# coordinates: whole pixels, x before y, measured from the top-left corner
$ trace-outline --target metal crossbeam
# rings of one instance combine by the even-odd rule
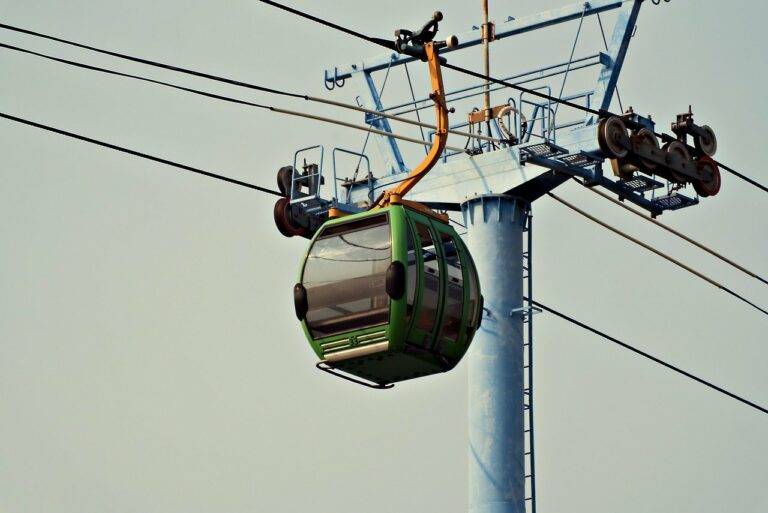
[[[564,7],[543,12],[509,21],[501,29],[497,27],[495,38],[497,40],[545,28],[567,22],[590,16],[620,8],[624,5],[625,1],[617,0],[598,0],[569,5]],[[343,80],[363,71],[373,72],[415,61],[415,58],[407,55],[390,53],[341,68],[337,67],[326,70],[325,75],[330,81],[334,77],[338,80]],[[458,34],[459,45],[452,49],[448,49],[442,53],[464,49],[482,44],[482,37],[480,31],[473,30]]]

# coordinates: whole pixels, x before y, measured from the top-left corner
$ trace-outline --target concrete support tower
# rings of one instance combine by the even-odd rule
[[[523,304],[523,230],[525,225],[527,206],[524,202],[500,195],[486,195],[468,201],[461,206],[468,231],[466,240],[477,267],[486,309],[481,329],[476,334],[468,355],[469,375],[469,513],[525,513],[523,388],[524,384],[523,317],[518,310]]]

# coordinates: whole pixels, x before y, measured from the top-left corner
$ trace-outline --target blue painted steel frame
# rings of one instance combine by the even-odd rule
[[[567,6],[516,19],[510,22],[501,30],[497,27],[495,39],[498,40],[563,23],[581,18],[595,15],[620,8],[624,5],[625,1],[619,0],[597,0]],[[337,80],[342,80],[362,71],[373,72],[385,69],[391,65],[393,67],[414,61],[413,57],[402,54],[396,54],[394,59],[391,59],[391,55],[380,56],[359,64],[353,64],[346,67],[334,67],[329,78],[327,70],[324,75],[331,80],[335,71]],[[481,44],[482,38],[479,31],[474,30],[458,34],[459,44],[456,48],[442,50],[442,54],[467,48]],[[642,0],[635,3],[641,4]]]
[[[630,41],[638,17],[642,2],[636,0],[625,7],[620,12],[608,50],[611,60],[603,65],[595,95],[595,100],[599,110],[609,110]],[[596,123],[596,118],[593,114],[588,117],[587,124]]]
[[[520,154],[522,146],[512,146],[474,156],[458,154],[438,164],[411,193],[410,197],[415,200],[460,203],[468,198],[491,193],[514,192],[529,182],[554,170],[582,177],[594,184],[601,185],[643,208],[658,215],[660,209],[642,196],[603,176],[599,165],[590,170],[553,159],[532,159]],[[496,38],[500,39],[618,9],[619,13],[607,53],[600,52],[589,57],[600,56],[595,62],[589,61],[588,65],[599,64],[601,68],[596,89],[585,97],[592,108],[609,109],[642,1],[598,0],[564,7],[511,21],[501,30],[497,30]],[[392,110],[385,108],[371,75],[375,71],[388,69],[415,60],[408,55],[389,54],[346,67],[334,67],[332,73],[326,72],[339,80],[350,78],[360,87],[359,103],[378,110]],[[556,130],[557,144],[573,156],[583,152],[596,156],[595,163],[599,164],[603,157],[599,149],[593,116],[587,116],[582,123],[571,123]],[[396,140],[386,136],[373,136],[386,163],[386,175],[377,177],[372,188],[379,191],[404,177],[407,171]],[[523,77],[550,76],[563,73],[568,67],[567,62],[522,74]],[[360,184],[351,187],[351,192],[346,201],[352,203],[368,200],[371,189],[369,185]],[[481,44],[481,38],[477,31],[461,34],[459,49]],[[391,131],[388,120],[368,115],[365,121],[382,130]],[[544,189],[557,187],[563,180],[543,180],[538,181]],[[546,191],[533,188],[534,194],[527,200],[532,201]],[[546,110],[548,101],[539,105]],[[543,73],[554,68],[554,73]]]
[[[381,154],[385,161],[388,174],[397,174],[407,170],[396,139],[376,134],[371,134],[378,147]],[[362,107],[378,111],[383,110],[380,94],[369,70],[365,70],[360,73],[355,74],[352,78],[360,91],[359,102]],[[374,128],[388,132],[392,132],[388,119],[381,117],[373,118],[367,115],[366,122]],[[389,59],[394,60],[396,55],[392,54]]]

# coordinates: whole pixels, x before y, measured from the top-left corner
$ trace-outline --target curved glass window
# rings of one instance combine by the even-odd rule
[[[407,264],[406,287],[407,308],[406,319],[407,325],[412,317],[415,306],[417,282],[418,280],[418,272],[416,248],[414,241],[414,234],[409,224],[407,224]]]
[[[441,233],[442,246],[446,264],[446,292],[445,305],[443,317],[442,337],[455,342],[459,336],[463,310],[463,282],[462,265],[456,242],[451,235],[445,233]]]
[[[327,228],[318,236],[309,252],[304,269],[302,282],[307,292],[308,309],[306,321],[312,336],[316,339],[339,333],[347,332],[387,323],[389,318],[389,299],[385,288],[386,271],[391,262],[391,240],[389,220],[386,214],[363,219]]]
[[[469,269],[469,314],[468,327],[471,329],[476,329],[483,312],[479,311],[480,307],[480,298],[478,277],[476,270],[473,265],[468,265]]]
[[[429,226],[416,221],[417,241],[422,252],[424,271],[424,284],[422,294],[421,303],[418,315],[416,327],[427,332],[432,332],[435,325],[439,300],[440,286],[440,273],[439,260]]]

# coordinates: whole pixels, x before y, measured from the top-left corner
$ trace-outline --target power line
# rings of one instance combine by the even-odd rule
[[[301,17],[342,32],[357,38],[395,50],[394,43],[387,40],[372,37],[337,24],[293,8],[286,5],[275,2],[271,0],[259,0],[261,2]]]
[[[492,77],[458,66],[447,63],[442,63],[443,67],[457,71],[476,78],[485,80],[517,90],[558,104],[562,104],[594,115],[602,117],[611,114],[606,111],[600,111],[577,104],[568,100],[561,99],[538,91],[526,88],[510,82]]]
[[[198,71],[150,60],[92,46],[18,27],[6,24],[0,23],[0,28],[33,36],[114,57],[151,66],[225,83],[237,86],[274,94],[297,98],[304,98],[304,96],[297,94],[229,78]]]
[[[537,301],[524,297],[526,301],[535,306],[595,334],[628,350],[693,380],[755,409],[763,413],[768,414],[768,409],[699,377],[665,361],[592,327]]]
[[[160,163],[201,175],[269,194],[282,197],[280,192],[253,184],[242,181],[219,174],[179,163],[173,161],[102,141],[46,125],[8,114],[0,112],[0,117],[12,121],[75,139],[93,144],[152,161]]]
[[[579,104],[530,89],[458,66],[443,61],[442,67],[449,69],[480,79],[485,80],[517,90],[558,104],[562,104],[599,117],[616,116],[607,110],[596,110]],[[269,0],[258,0],[261,2],[298,16],[323,25],[386,48],[397,51],[393,43],[387,40],[371,37],[361,33],[279,3]],[[765,192],[768,192],[767,187],[721,163],[716,163],[723,168]],[[666,139],[673,136],[657,133],[656,135]]]
[[[716,281],[676,259],[649,245],[602,221],[556,195],[552,193],[546,193],[551,197],[562,204],[590,220],[632,242],[650,251],[716,287],[745,303],[757,310],[768,316],[768,311],[764,309]]]
[[[137,75],[118,71],[61,58],[12,45],[0,43],[0,47],[52,61],[76,67],[146,82],[216,99],[265,109],[276,110],[270,106],[203,91]],[[346,103],[308,95],[274,89],[267,87],[250,84],[252,88],[269,93],[282,95],[364,113],[430,129],[436,130],[436,126],[431,124],[402,117]],[[449,128],[448,133],[464,137],[474,138],[498,143],[503,142],[495,138]],[[194,73],[220,82],[235,83],[229,79],[225,79],[211,75],[194,72]],[[162,64],[161,67],[179,71],[183,68]],[[153,62],[138,58],[133,58],[141,62],[149,63]],[[448,148],[455,152],[458,148]]]
[[[117,71],[57,57],[0,42],[0,47],[52,61],[80,68],[107,74],[154,84],[190,93],[224,101],[258,108],[265,109],[270,109],[270,106],[208,92],[142,76]]]
[[[133,79],[158,85],[214,99],[271,111],[277,113],[319,121],[395,138],[401,140],[425,146],[431,146],[431,142],[397,134],[387,131],[375,129],[368,126],[358,125],[322,116],[256,103],[227,96],[178,85],[137,75],[117,71],[60,58],[11,45],[0,43],[0,47],[39,57],[56,62],[120,77]],[[445,146],[452,151],[464,152],[464,148]],[[328,102],[323,103],[331,103],[340,106],[346,105],[339,102]],[[355,110],[368,110],[357,107],[346,106]]]
[[[409,142],[426,146],[432,146],[431,142],[426,141],[419,139],[393,133],[388,131],[376,129],[361,125],[359,125],[321,116],[295,111],[274,107],[268,108],[274,112],[311,119],[368,132]],[[465,153],[466,149],[446,145],[445,149],[461,153]]]
[[[592,187],[587,186],[582,181],[575,180],[587,189],[643,219],[652,223],[703,250],[735,268],[767,285],[768,281],[758,275],[719,253],[680,232],[671,227],[643,214],[636,210],[604,193]]]
[[[736,171],[730,167],[726,165],[721,162],[717,161],[718,166],[728,171],[739,178],[764,191],[764,192],[768,192],[768,187],[759,183],[753,179],[750,178]]]

